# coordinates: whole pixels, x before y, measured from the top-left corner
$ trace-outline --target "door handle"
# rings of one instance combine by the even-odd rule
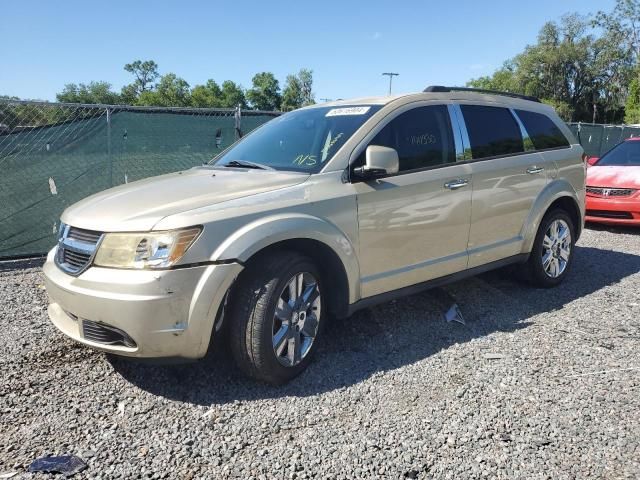
[[[527,168],[526,172],[529,174],[535,174],[540,173],[544,171],[544,169],[543,167],[533,166],[528,168]]]
[[[444,187],[450,190],[455,190],[466,186],[469,182],[469,180],[463,179],[455,179],[444,184]]]

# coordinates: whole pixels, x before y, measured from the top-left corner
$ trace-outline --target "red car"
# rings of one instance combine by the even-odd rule
[[[620,225],[635,225],[640,226],[640,138],[631,138],[619,144],[600,158],[589,158],[586,180],[586,221]]]

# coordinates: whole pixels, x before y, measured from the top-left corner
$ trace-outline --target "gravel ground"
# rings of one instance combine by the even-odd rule
[[[548,479],[599,478],[640,478],[640,231],[588,229],[578,244],[573,272],[562,286],[548,291],[532,289],[511,280],[506,271],[495,272],[358,313],[346,322],[333,324],[312,367],[292,383],[275,389],[243,379],[221,353],[197,364],[167,367],[143,365],[108,357],[72,343],[56,331],[46,318],[46,296],[38,264],[0,264],[0,341],[4,345],[0,357],[0,473],[18,471],[16,478],[32,478],[25,471],[32,460],[46,454],[76,454],[88,462],[88,469],[73,478],[462,478]],[[466,325],[444,322],[442,313],[453,295],[465,316]]]

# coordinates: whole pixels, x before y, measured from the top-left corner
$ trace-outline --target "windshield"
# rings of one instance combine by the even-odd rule
[[[382,107],[378,105],[361,105],[342,107],[319,107],[294,111],[275,118],[253,132],[226,152],[210,162],[218,166],[261,168],[300,171],[312,173],[318,172],[367,119]]]
[[[596,165],[601,166],[640,166],[640,141],[625,141],[612,149],[596,162]]]

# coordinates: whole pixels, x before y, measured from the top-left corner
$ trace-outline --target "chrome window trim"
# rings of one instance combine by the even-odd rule
[[[473,160],[470,141],[468,132],[462,111],[459,103],[452,103],[451,108],[456,118],[456,123],[458,126],[461,135],[463,152],[461,161],[469,161]]]
[[[531,152],[536,151],[535,147],[523,123],[517,114],[514,108],[509,108],[509,110],[516,121],[520,129],[521,134],[523,139],[523,147],[525,152]]]
[[[449,115],[454,141],[456,156],[456,162],[464,161],[464,149],[461,130],[454,108],[453,104],[448,104],[447,108]]]

